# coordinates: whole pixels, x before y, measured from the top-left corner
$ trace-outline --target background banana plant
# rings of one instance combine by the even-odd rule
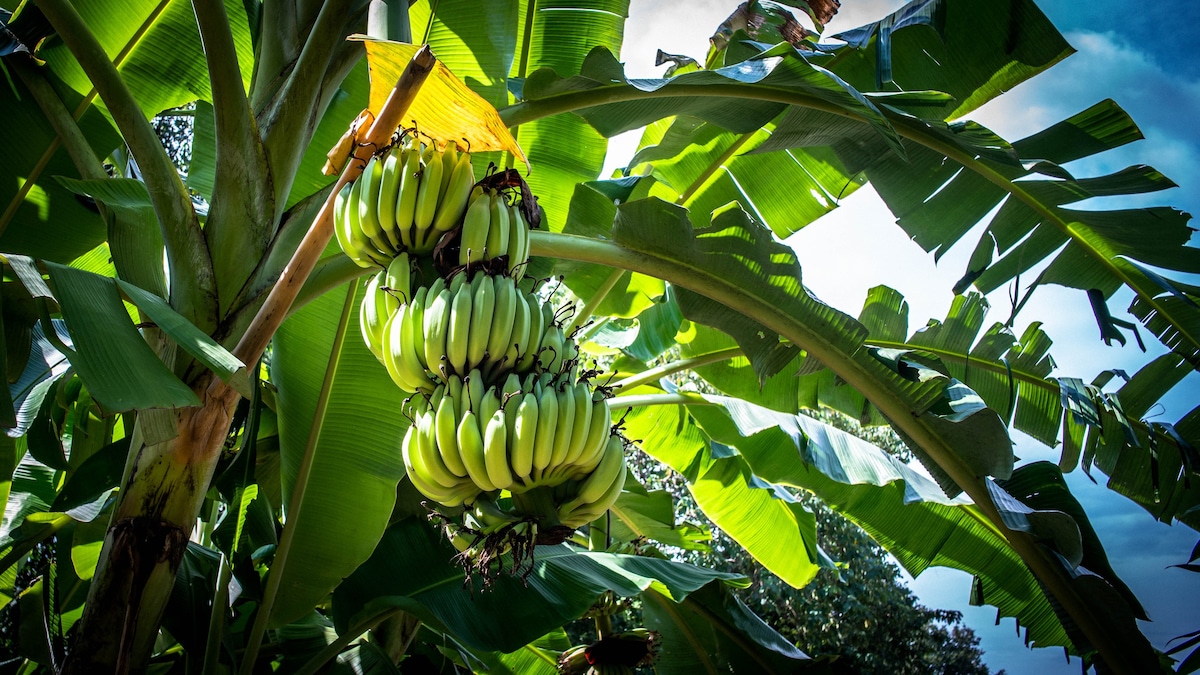
[[[596,537],[539,551],[527,581],[467,579],[406,479],[398,448],[409,421],[399,411],[403,397],[357,337],[362,272],[333,245],[326,249],[262,358],[236,348],[332,190],[324,156],[382,86],[368,72],[399,72],[413,49],[374,43],[369,70],[360,33],[429,45],[440,61],[497,109],[523,149],[548,227],[533,236],[534,276],[560,278],[545,289],[576,305],[592,353],[612,357],[616,409],[645,453],[681,475],[703,512],[781,580],[800,587],[825,564],[814,519],[793,490],[809,491],[867,531],[913,574],[938,564],[974,574],[976,598],[1026,626],[1026,641],[1102,661],[1116,672],[1151,672],[1161,666],[1134,622],[1146,613],[1115,573],[1061,472],[1095,467],[1157,519],[1197,527],[1200,407],[1173,424],[1139,419],[1200,362],[1200,290],[1171,276],[1200,271],[1185,213],[1166,207],[1100,212],[1066,208],[1085,197],[1150,193],[1175,185],[1149,166],[1103,176],[1075,177],[1061,165],[1137,140],[1137,126],[1110,100],[1013,143],[961,117],[1070,54],[1071,48],[1031,1],[923,0],[817,48],[828,4],[797,1],[817,32],[802,30],[780,6],[749,3],[721,27],[704,64],[676,57],[663,79],[627,79],[618,60],[628,0],[495,0],[484,12],[467,0],[273,2],[37,0],[4,7],[0,141],[7,150],[0,180],[4,368],[9,381],[0,476],[8,503],[0,534],[0,589],[21,613],[17,652],[30,669],[94,672],[186,669],[314,672],[325,664],[390,673],[405,653],[453,668],[545,672],[568,643],[560,627],[583,614],[604,591],[639,600],[644,623],[663,634],[662,672],[781,672],[822,667],[754,616],[733,591],[748,580],[669,560],[658,547],[681,536],[672,516],[644,507],[645,489],[632,479]],[[918,244],[939,256],[994,210],[947,316],[910,335],[904,297],[877,287],[857,318],[821,303],[805,289],[797,256],[781,242],[869,182]],[[1003,323],[983,329],[982,297],[1048,260],[1023,294],[1052,283],[1082,290],[1109,341],[1126,339],[1106,302],[1122,286],[1134,291],[1130,312],[1171,351],[1108,392],[1109,374],[1050,377],[1049,338],[1035,325],[1018,337]],[[933,480],[877,448],[801,413],[824,407],[898,432]],[[148,120],[159,114],[192,118],[189,163],[175,165]],[[621,176],[600,177],[609,136],[645,127],[639,151]],[[1014,466],[1010,427],[1063,449],[1061,463]],[[475,165],[521,165],[514,153],[480,153]],[[621,541],[621,526],[648,541]]]

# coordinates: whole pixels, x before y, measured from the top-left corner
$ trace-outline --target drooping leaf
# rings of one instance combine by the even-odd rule
[[[868,443],[802,415],[785,415],[731,399],[715,398],[728,413],[719,408],[696,406],[690,411],[704,426],[705,431],[734,447],[753,469],[767,480],[807,490],[863,528],[915,576],[934,565],[953,567],[977,576],[983,585],[985,602],[995,605],[1003,616],[1014,616],[1028,629],[1031,642],[1038,646],[1069,645],[1066,635],[1037,582],[1007,542],[973,505],[960,498],[950,500],[934,483]]]
[[[604,553],[582,552],[566,546],[537,548],[532,572],[523,580],[504,573],[485,592],[478,577],[465,585],[463,571],[450,560],[457,554],[437,529],[417,518],[408,518],[390,527],[369,560],[342,583],[334,593],[333,616],[340,630],[396,606],[447,632],[472,649],[511,652],[582,614],[606,589],[628,598],[651,588],[675,602],[683,601],[689,594],[713,582],[743,587],[745,578],[660,559]]]
[[[68,357],[96,400],[108,412],[121,412],[136,409],[195,406],[200,404],[199,398],[162,363],[135,328],[124,310],[116,281],[53,263],[47,262],[57,298],[73,340],[74,350]]]
[[[758,477],[741,457],[719,444],[714,444],[688,417],[686,410],[679,406],[653,406],[636,409],[626,416],[627,434],[648,454],[680,473],[688,482],[688,488],[705,515],[738,543],[763,566],[794,587],[802,587],[814,577],[818,568],[815,517],[790,494]]]

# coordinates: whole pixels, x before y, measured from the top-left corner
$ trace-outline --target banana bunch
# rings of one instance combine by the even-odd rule
[[[407,304],[411,296],[411,268],[408,253],[402,252],[389,263],[387,268],[370,277],[366,285],[364,298],[360,305],[360,328],[365,343],[376,358],[383,362],[383,347],[387,324],[402,304]]]
[[[458,264],[469,269],[474,265],[492,260],[503,259],[503,270],[519,281],[524,275],[530,247],[529,234],[530,225],[516,203],[510,203],[505,191],[476,186],[472,191],[462,226]],[[495,266],[485,266],[494,270]]]
[[[439,277],[430,286],[418,288],[409,301],[399,305],[380,337],[381,358],[397,385],[407,391],[433,391],[438,381],[445,382],[453,375],[463,377],[479,368],[484,374],[477,379],[497,380],[503,372],[525,373],[535,368],[557,374],[573,366],[579,357],[578,347],[556,323],[551,306],[540,303],[535,295],[520,289],[510,276],[493,276],[479,270],[468,280],[467,272],[458,273],[448,283]]]
[[[361,267],[386,266],[402,250],[418,254],[430,252],[444,233],[457,227],[466,210],[475,180],[469,152],[458,153],[456,144],[450,141],[441,152],[432,144],[422,146],[414,133],[410,141],[371,158],[358,179],[341,190],[335,200],[334,230],[341,249]]]
[[[529,374],[524,380],[512,373],[502,387],[484,387],[481,371],[473,370],[465,379],[452,374],[445,384],[438,385],[427,402],[421,397],[413,404],[413,424],[405,436],[402,452],[415,486],[429,498],[449,507],[468,503],[481,492],[506,490],[516,495],[544,486],[571,485],[556,492],[555,512],[529,515],[565,516],[573,523],[601,506],[600,514],[611,505],[624,482],[625,464],[620,437],[610,437],[611,419],[607,399],[595,396],[584,382],[557,384],[549,373]]]

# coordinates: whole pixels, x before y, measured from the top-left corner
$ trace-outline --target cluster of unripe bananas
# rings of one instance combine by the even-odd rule
[[[474,502],[479,495],[506,489],[527,514],[574,529],[595,519],[610,507],[623,486],[626,472],[621,437],[612,435],[608,400],[581,382],[566,382],[546,371],[521,377],[512,372],[503,385],[484,388],[481,372],[475,369],[463,380],[454,374],[427,399],[419,397],[409,402],[414,423],[404,438],[403,457],[416,488],[445,507]],[[535,490],[545,494],[525,496]]]
[[[403,440],[402,454],[411,482],[424,496],[448,510],[441,513],[448,537],[462,551],[492,558],[502,552],[546,542],[545,532],[554,530],[559,538],[602,515],[614,503],[625,481],[624,441],[614,433],[605,392],[592,387],[581,372],[579,350],[550,305],[520,285],[529,256],[529,229],[540,221],[535,200],[516,171],[492,173],[476,184],[469,154],[448,143],[444,150],[421,145],[415,136],[369,159],[361,177],[341,190],[335,203],[335,230],[341,248],[360,266],[382,268],[369,278],[359,314],[363,339],[400,388],[413,394],[400,412],[414,421]]]

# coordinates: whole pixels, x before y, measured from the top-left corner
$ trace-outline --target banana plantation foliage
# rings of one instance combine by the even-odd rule
[[[1064,166],[1140,139],[1136,123],[1109,98],[1024,139],[1005,139],[969,119],[973,110],[1073,52],[1032,0],[914,0],[893,14],[836,36],[825,30],[837,0],[732,3],[703,63],[662,53],[662,78],[628,79],[618,59],[629,0],[306,0],[4,0],[1,4],[0,246],[4,373],[0,548],[0,670],[17,673],[190,672],[835,673],[843,662],[746,604],[747,575],[702,566],[708,531],[676,515],[678,496],[639,481],[627,462],[644,451],[656,472],[686,484],[687,499],[778,588],[837,584],[846,548],[822,548],[813,499],[861,529],[912,575],[942,565],[973,575],[972,600],[1016,621],[1025,644],[1064,651],[1105,673],[1169,672],[1187,649],[1161,655],[1137,629],[1145,610],[1116,573],[1063,473],[1084,470],[1164,523],[1200,526],[1200,407],[1173,422],[1143,419],[1200,361],[1200,289],[1180,280],[1200,271],[1187,214],[1168,206],[1107,210],[1077,205],[1093,197],[1149,194],[1175,185],[1149,165],[1081,176]],[[831,308],[806,291],[797,255],[782,242],[860,188],[876,190],[907,235],[935,255],[955,245],[974,247],[948,314],[911,333],[905,298],[880,285],[861,308]],[[984,292],[1012,287],[1018,308],[1043,285],[1062,285],[1095,314],[1103,340],[1158,339],[1167,350],[1132,373],[1056,373],[1041,325],[984,324]],[[828,423],[829,411],[896,434],[924,470]],[[600,175],[609,137],[641,129],[639,150],[619,176]],[[1012,429],[1062,451],[1058,464],[1015,460]]]

